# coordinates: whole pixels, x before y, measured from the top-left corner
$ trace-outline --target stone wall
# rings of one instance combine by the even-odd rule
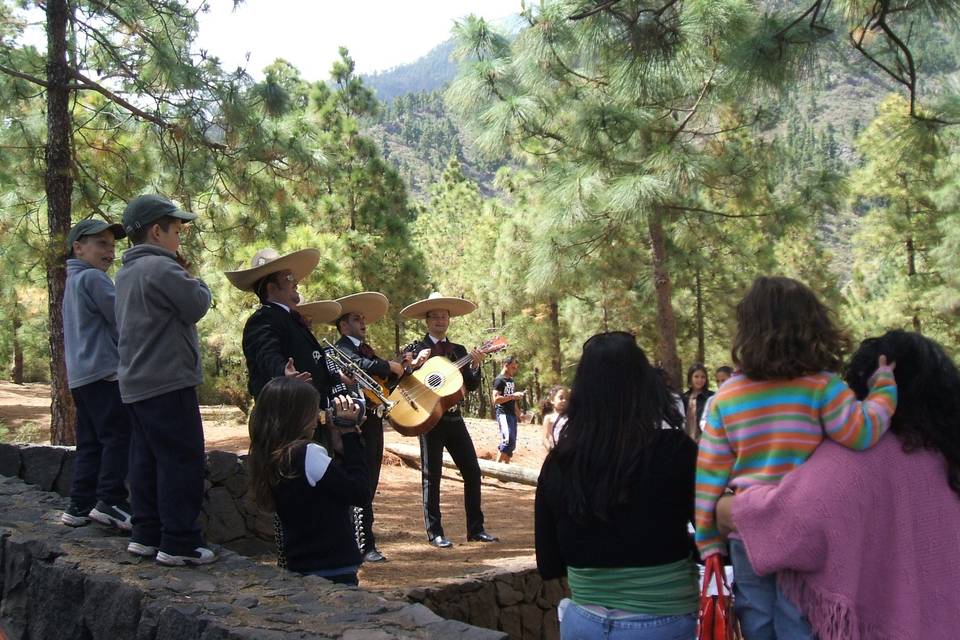
[[[168,568],[125,553],[127,539],[101,527],[72,528],[61,525],[58,518],[68,500],[14,478],[0,477],[0,637],[12,640],[124,640],[207,640],[341,638],[348,640],[443,639],[454,637],[476,640],[504,640],[505,634],[441,618],[421,604],[389,599],[354,588],[335,585],[321,578],[300,576],[254,562],[226,549],[218,562],[201,567]]]
[[[565,582],[560,580],[543,581],[532,563],[525,562],[495,570],[476,574],[464,579],[433,587],[411,589],[401,594],[409,601],[421,603],[440,616],[507,633],[512,640],[557,640],[559,636],[556,606],[565,595],[569,595]]]
[[[222,451],[209,451],[206,455],[205,493],[201,516],[201,523],[207,540],[247,555],[274,552],[273,518],[257,509],[247,495],[247,479],[242,456]],[[38,445],[0,444],[0,475],[19,478],[46,491],[54,491],[62,496],[69,496],[75,453],[74,448]]]

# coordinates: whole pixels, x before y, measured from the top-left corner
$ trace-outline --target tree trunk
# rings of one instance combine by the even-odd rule
[[[71,139],[72,132],[69,105],[71,75],[67,60],[67,31],[69,12],[67,0],[50,0],[47,4],[47,140],[45,148],[45,186],[49,235],[49,244],[45,255],[48,295],[51,389],[51,443],[55,445],[75,445],[74,419],[75,412],[67,383],[63,338],[62,305],[66,277],[64,260],[65,244],[71,221],[72,172]]]
[[[558,303],[555,298],[550,298],[549,303],[550,314],[549,314],[551,330],[551,348],[552,352],[551,359],[551,366],[552,370],[557,377],[557,381],[560,382],[562,374],[562,355],[560,338],[561,334],[559,322],[559,316]]]
[[[660,210],[655,210],[648,216],[648,229],[652,262],[652,272],[656,298],[657,318],[657,325],[660,334],[659,355],[660,362],[671,378],[675,388],[680,388],[681,376],[680,362],[677,350],[677,338],[676,319],[672,304],[672,286],[668,269],[666,244]]]
[[[697,345],[696,362],[701,363],[705,363],[705,344],[704,323],[701,272],[700,266],[697,266],[695,276],[696,315]]]
[[[916,275],[915,260],[915,249],[912,237],[908,237],[906,240],[907,262],[907,276],[912,279]],[[914,332],[921,333],[921,323],[918,315],[915,312],[912,317],[912,324]]]
[[[11,371],[11,379],[14,384],[22,385],[24,381],[23,376],[23,365],[24,365],[22,344],[21,344],[19,331],[22,326],[22,316],[21,312],[22,308],[19,302],[16,289],[13,290],[12,321],[12,333],[13,365]]]

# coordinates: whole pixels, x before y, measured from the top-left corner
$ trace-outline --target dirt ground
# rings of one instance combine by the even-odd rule
[[[387,558],[387,562],[364,566],[359,577],[364,588],[389,592],[417,586],[426,586],[507,565],[534,562],[533,515],[534,487],[486,478],[482,481],[483,507],[487,530],[501,538],[497,543],[467,543],[462,495],[462,483],[454,470],[445,469],[441,489],[441,501],[445,533],[456,545],[450,549],[437,549],[427,544],[423,525],[420,471],[401,463],[396,456],[386,453],[380,483],[374,504],[377,545]],[[42,384],[16,385],[0,380],[0,437],[3,441],[44,442],[49,438],[49,388]],[[228,406],[202,406],[201,411],[204,423],[207,448],[245,453],[248,445],[246,421],[239,409]],[[540,444],[540,425],[521,424],[513,463],[534,470],[539,470],[545,453]],[[470,431],[480,457],[493,458],[499,438],[495,422],[487,420],[470,423]],[[385,442],[416,445],[417,439],[404,437],[388,429],[385,435]]]

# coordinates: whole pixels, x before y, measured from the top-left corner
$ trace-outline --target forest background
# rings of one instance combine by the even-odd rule
[[[596,331],[633,331],[648,354],[682,386],[690,363],[728,364],[735,303],[757,274],[783,274],[804,280],[830,305],[855,341],[895,327],[923,331],[957,354],[960,301],[960,236],[957,125],[960,121],[958,4],[943,0],[657,0],[549,0],[521,5],[520,17],[501,27],[471,16],[456,23],[451,39],[414,64],[361,79],[345,49],[326,82],[307,82],[291,64],[278,59],[256,80],[244,69],[229,70],[193,45],[202,4],[170,0],[50,0],[40,4],[2,0],[0,12],[0,375],[14,381],[51,382],[51,441],[72,443],[72,408],[65,384],[60,310],[66,230],[86,216],[118,221],[126,200],[142,192],[162,192],[198,214],[182,249],[214,293],[214,306],[200,325],[205,375],[200,400],[249,408],[240,332],[257,301],[229,286],[222,271],[245,267],[257,249],[318,247],[322,263],[299,287],[305,302],[367,290],[383,291],[393,302],[388,317],[370,327],[371,342],[387,356],[423,332],[419,323],[400,323],[398,309],[435,291],[477,301],[478,312],[454,321],[450,335],[469,346],[503,333],[521,362],[519,384],[535,402],[550,384],[570,381],[582,342]],[[22,7],[43,10],[48,43],[45,50],[24,43]],[[485,415],[490,399],[485,391],[469,398],[469,411]],[[332,327],[317,327],[318,337],[333,335]],[[488,383],[499,370],[488,364]]]

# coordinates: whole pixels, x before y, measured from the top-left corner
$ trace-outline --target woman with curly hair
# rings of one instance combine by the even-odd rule
[[[866,396],[873,364],[881,354],[897,363],[898,405],[891,421],[890,432],[868,451],[857,453],[826,441],[804,465],[792,472],[777,486],[759,486],[720,500],[717,517],[725,530],[735,526],[755,569],[762,574],[778,573],[781,587],[801,607],[820,640],[885,640],[915,638],[946,640],[956,638],[960,627],[960,469],[960,372],[939,344],[914,332],[895,331],[864,341],[849,365],[845,378],[860,399]]]
[[[683,420],[669,391],[631,334],[614,332],[595,335],[585,343],[572,386],[566,427],[542,466],[535,498],[535,542],[538,570],[546,580],[566,574],[572,597],[559,605],[561,638],[627,637],[641,639],[692,638],[696,624],[698,574],[687,528],[693,513],[693,486],[696,445],[682,430]]]

